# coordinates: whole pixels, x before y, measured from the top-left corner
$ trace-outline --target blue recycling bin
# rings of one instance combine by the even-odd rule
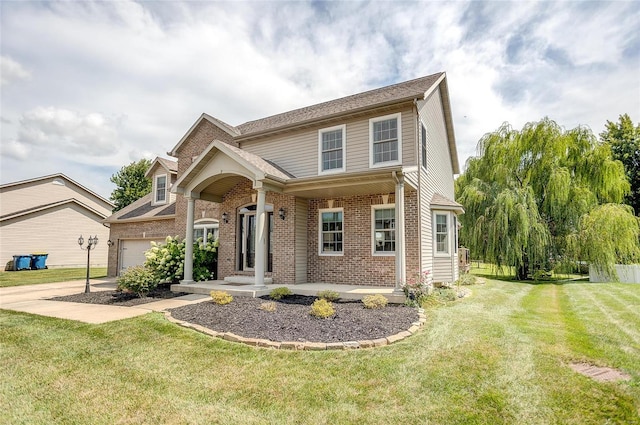
[[[32,258],[31,255],[15,255],[13,256],[14,262],[14,270],[16,271],[23,270],[27,270],[31,269],[31,262]]]
[[[31,254],[31,269],[39,270],[42,269],[46,269],[46,260],[48,256],[48,254]]]

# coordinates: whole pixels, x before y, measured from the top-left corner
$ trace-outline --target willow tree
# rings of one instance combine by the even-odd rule
[[[513,129],[506,123],[496,131],[485,135],[478,143],[477,156],[468,160],[465,173],[456,180],[456,197],[466,210],[461,219],[461,239],[475,256],[493,263],[500,268],[507,266],[514,267],[516,278],[523,279],[561,265],[575,264],[580,254],[577,250],[576,236],[580,231],[580,219],[602,203],[620,203],[629,189],[622,164],[613,160],[609,146],[598,142],[589,129],[581,127],[566,131],[553,121],[546,118],[538,122],[528,123],[519,131]]]

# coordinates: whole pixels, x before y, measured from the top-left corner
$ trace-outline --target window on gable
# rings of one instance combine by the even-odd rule
[[[373,232],[374,254],[395,253],[395,208],[387,206],[373,206]]]
[[[372,119],[370,121],[371,165],[372,166],[386,165],[400,163],[401,157],[401,123],[400,114],[394,114],[383,117]]]
[[[422,166],[426,171],[427,167],[427,132],[425,124],[421,124],[421,152]]]
[[[345,136],[346,128],[345,124],[340,126],[319,130],[319,166],[320,172],[345,171]]]
[[[343,251],[343,213],[342,209],[333,209],[329,210],[320,210],[320,255],[342,255]]]
[[[445,254],[449,254],[448,229],[448,214],[436,214],[435,234],[436,240],[436,253]]]
[[[155,203],[162,203],[166,201],[167,178],[167,175],[161,176],[156,176],[155,195]]]

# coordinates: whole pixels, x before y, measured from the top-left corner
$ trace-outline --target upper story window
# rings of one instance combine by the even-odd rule
[[[448,218],[448,214],[443,214],[435,213],[435,234],[436,250],[436,254],[449,254],[449,243]]]
[[[390,255],[395,253],[395,207],[390,205],[376,205],[372,207],[373,231],[373,251],[374,255]]]
[[[154,202],[158,204],[165,203],[167,196],[167,175],[160,175],[155,177]]]
[[[343,211],[340,207],[336,209],[323,209],[319,210],[320,222],[320,244],[319,251],[320,255],[343,255]]]
[[[319,130],[319,173],[341,172],[345,172],[345,150],[346,128],[345,124],[333,127]]]
[[[426,171],[427,169],[427,130],[425,125],[421,123],[421,156],[422,166]]]
[[[401,114],[399,113],[368,120],[370,124],[370,167],[400,164],[402,156],[401,149],[402,142],[401,137]]]

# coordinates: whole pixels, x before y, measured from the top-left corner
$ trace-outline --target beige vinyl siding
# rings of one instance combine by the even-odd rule
[[[297,197],[295,209],[296,213],[295,222],[295,283],[297,284],[306,283],[307,277],[307,259],[308,261],[307,248],[308,201]]]
[[[434,257],[434,247],[432,214],[430,203],[434,193],[438,193],[452,200],[455,196],[454,192],[453,173],[441,100],[440,89],[434,91],[430,97],[424,101],[419,102],[419,121],[427,126],[427,170],[425,171],[421,163],[419,168],[420,182],[420,196],[419,200],[421,227],[421,263],[423,270],[432,270],[432,279],[437,282],[446,282],[454,280],[455,273],[453,269],[457,269],[457,262],[452,251],[450,257]],[[421,143],[418,139],[418,158],[421,158]]]
[[[60,177],[50,179],[46,179],[13,186],[2,189],[0,193],[0,215],[4,216],[11,213],[61,201],[71,199],[75,199],[100,212],[107,216],[111,214],[112,206],[65,179]]]
[[[3,222],[0,226],[0,260],[3,265],[15,255],[26,255],[38,252],[44,252],[49,254],[46,263],[47,267],[86,267],[87,255],[86,250],[81,250],[77,242],[79,235],[83,236],[85,240],[85,246],[89,236],[98,236],[99,243],[91,253],[91,265],[105,267],[107,263],[109,229],[101,224],[101,218],[76,204],[67,204]]]
[[[318,176],[318,130],[336,125],[346,124],[346,141],[344,147],[346,151],[346,173],[365,171],[369,169],[370,142],[369,137],[369,119],[390,114],[398,111],[387,112],[344,121],[334,121],[306,129],[262,139],[242,142],[240,148],[273,162],[298,178]],[[412,109],[408,108],[401,111],[402,133],[402,153],[404,165],[409,166],[416,165],[415,136],[415,122]]]

